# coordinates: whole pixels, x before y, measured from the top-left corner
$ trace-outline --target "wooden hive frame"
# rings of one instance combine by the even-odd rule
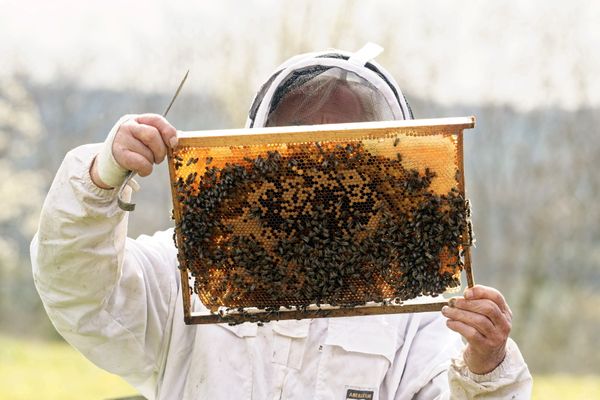
[[[457,187],[460,194],[465,195],[463,144],[463,130],[475,127],[475,117],[466,117],[359,123],[327,125],[281,127],[197,132],[180,132],[177,148],[169,150],[168,159],[176,225],[175,234],[179,249],[184,240],[179,224],[182,217],[182,205],[177,199],[176,185],[177,175],[176,156],[181,149],[192,147],[220,147],[266,145],[306,142],[308,143],[336,141],[342,137],[346,140],[359,139],[380,139],[401,136],[426,136],[437,135],[452,136],[456,144]],[[184,311],[184,320],[186,324],[234,323],[291,319],[335,317],[435,311],[439,311],[448,301],[430,298],[397,302],[368,303],[350,308],[312,305],[303,309],[285,308],[268,311],[250,308],[213,312],[207,310],[193,311],[195,300],[200,301],[190,285],[190,275],[187,261],[180,250],[179,257]],[[473,281],[469,246],[464,246],[462,253],[464,260],[464,272],[468,287],[473,287]],[[464,235],[471,236],[471,232],[465,232]]]

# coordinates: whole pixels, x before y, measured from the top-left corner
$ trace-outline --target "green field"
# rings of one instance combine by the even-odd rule
[[[54,400],[68,400],[103,399],[130,396],[138,392],[120,378],[96,367],[66,343],[60,342],[43,342],[23,341],[0,336],[0,400],[31,400],[35,399]]]
[[[106,399],[131,396],[137,392],[120,378],[100,370],[64,342],[40,342],[26,341],[0,336],[0,400],[27,400],[38,399],[51,400],[55,399],[66,400]],[[592,376],[578,377],[562,375],[535,376],[534,394],[532,399],[541,400],[577,400],[600,399],[600,376]]]

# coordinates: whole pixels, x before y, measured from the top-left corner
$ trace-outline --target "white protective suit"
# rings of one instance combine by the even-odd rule
[[[485,375],[472,374],[461,359],[462,343],[460,336],[447,328],[441,313],[429,313],[271,322],[259,327],[255,324],[186,326],[183,321],[181,285],[171,230],[133,239],[127,237],[127,213],[118,209],[115,190],[102,190],[92,183],[89,172],[92,161],[101,148],[100,144],[82,146],[68,153],[56,176],[43,207],[38,231],[31,244],[34,281],[49,316],[61,335],[95,364],[124,378],[149,399],[336,399],[526,399],[530,397],[531,377],[517,346],[509,340],[506,359],[495,370]],[[262,112],[256,103],[249,122],[255,125]],[[264,87],[259,97],[270,97]],[[195,303],[195,310],[202,310],[202,304]],[[402,114],[411,112],[402,105]]]

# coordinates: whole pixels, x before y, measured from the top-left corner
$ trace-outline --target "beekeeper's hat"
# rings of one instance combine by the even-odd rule
[[[340,85],[350,88],[358,97],[362,106],[363,114],[360,119],[364,121],[413,119],[412,111],[399,87],[391,75],[373,59],[383,51],[383,47],[369,43],[355,53],[333,50],[302,54],[291,58],[278,67],[257,93],[251,107],[246,127],[278,126],[277,116],[278,107],[287,97],[300,95],[302,102],[296,102],[294,111],[298,121],[304,120],[323,105]]]

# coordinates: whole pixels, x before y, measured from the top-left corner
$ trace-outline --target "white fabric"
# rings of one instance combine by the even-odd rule
[[[121,125],[135,116],[131,115],[125,115],[114,126],[109,133],[97,157],[97,167],[98,175],[102,182],[114,188],[122,185],[129,171],[118,164],[115,159],[112,150],[113,145],[116,134]]]
[[[460,361],[462,343],[459,336],[447,329],[441,313],[431,313],[273,322],[260,327],[248,323],[231,327],[227,325],[184,325],[179,274],[171,230],[133,239],[127,239],[127,213],[118,208],[115,190],[101,190],[90,181],[89,166],[102,145],[89,145],[75,149],[67,155],[56,176],[42,210],[39,229],[31,244],[31,256],[35,284],[50,318],[64,338],[98,366],[123,377],[149,399],[345,399],[351,390],[372,392],[374,399],[392,400],[425,399],[527,399],[531,389],[531,377],[515,345],[511,343],[507,357],[497,369],[485,376],[472,375]],[[196,301],[194,308],[199,311],[203,306]]]

